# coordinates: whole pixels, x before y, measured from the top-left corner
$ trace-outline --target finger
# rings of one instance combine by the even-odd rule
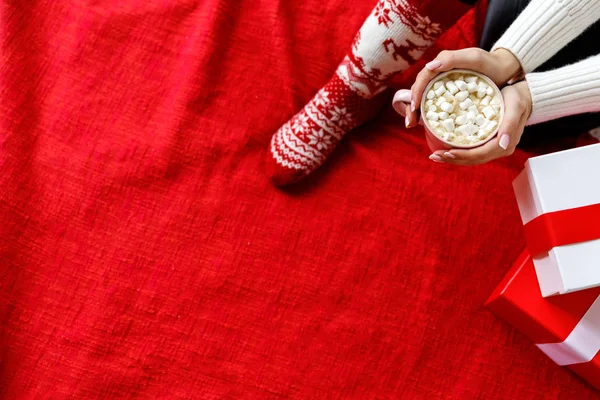
[[[412,94],[411,108],[411,112],[416,119],[416,111],[420,106],[424,93],[423,93],[427,85],[439,72],[434,71],[424,68],[418,74],[410,90]]]
[[[479,48],[468,48],[454,51],[442,51],[436,58],[440,65],[434,70],[438,73],[448,71],[452,69],[467,69],[476,71],[487,76],[498,85],[501,86],[505,83],[502,78],[503,75],[499,69],[498,63],[490,53]]]
[[[481,146],[470,149],[452,149],[447,152],[449,154],[443,154],[444,161],[459,165],[479,165],[490,161],[503,155],[506,150],[499,147],[496,140],[490,140],[490,141]]]
[[[410,106],[406,105],[405,109],[407,125],[408,128],[412,128],[416,126],[418,124],[423,126],[424,124],[422,113],[420,113],[418,109],[416,112],[412,112]]]
[[[392,104],[395,111],[404,117],[406,114],[405,110],[407,104],[410,104],[411,98],[411,90],[403,89],[396,92],[393,99]]]
[[[521,119],[518,126],[516,133],[511,136],[511,140],[509,146],[505,151],[503,155],[504,156],[512,155],[516,149],[516,148],[520,141],[521,137],[523,133],[529,117],[528,112],[524,111],[521,116]]]
[[[455,160],[456,158],[454,155],[449,152],[449,150],[438,150],[434,152],[433,151],[432,156],[434,155],[441,158],[445,161],[447,160],[450,161]]]
[[[429,158],[434,162],[450,164],[459,165],[470,165],[467,161],[458,159],[452,154],[447,150],[437,150],[431,154]]]
[[[408,128],[412,127],[412,121],[410,111],[410,106],[407,104],[405,107],[405,124],[406,128]]]
[[[504,90],[503,93],[505,105],[505,110],[503,118],[498,131],[498,137],[495,141],[500,148],[506,150],[510,147],[515,147],[522,133],[525,123],[524,118],[524,114],[526,107],[523,101],[519,96],[518,90]]]
[[[433,161],[439,163],[458,165],[463,166],[474,165],[474,162],[470,160],[459,159],[457,158],[447,151],[441,150],[442,151],[437,151],[431,154],[429,158]]]
[[[470,69],[485,73],[485,65],[484,61],[487,54],[484,50],[477,48],[468,48],[454,51],[442,51],[436,58],[438,67],[431,70],[438,72],[443,72],[458,68]]]

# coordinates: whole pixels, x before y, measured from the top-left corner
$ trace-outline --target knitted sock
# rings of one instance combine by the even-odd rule
[[[445,30],[451,26],[471,7],[459,0],[380,0],[355,37],[351,51],[344,59],[330,80],[303,109],[277,131],[272,138],[267,164],[272,181],[279,186],[295,182],[309,174],[321,165],[346,133],[375,116],[383,104],[381,93],[387,88],[386,82],[395,74],[405,70],[421,56],[424,52]]]

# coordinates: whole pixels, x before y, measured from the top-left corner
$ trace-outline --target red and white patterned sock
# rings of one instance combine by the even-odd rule
[[[351,52],[346,56],[331,79],[302,110],[276,132],[272,138],[267,164],[272,181],[278,185],[286,185],[297,181],[311,173],[321,165],[346,133],[374,117],[382,106],[382,96],[377,96],[387,88],[386,84],[393,75],[406,69],[419,58],[424,52],[445,30],[451,26],[469,9],[469,5],[457,0],[380,0],[359,31],[353,43]]]

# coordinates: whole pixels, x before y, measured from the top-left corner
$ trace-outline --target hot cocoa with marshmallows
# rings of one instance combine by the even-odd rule
[[[488,78],[473,71],[463,70],[456,70],[441,74],[429,83],[425,92],[422,105],[423,118],[427,127],[435,136],[452,145],[459,147],[473,147],[487,141],[495,134],[502,119],[503,111],[503,103],[500,91],[496,85]]]

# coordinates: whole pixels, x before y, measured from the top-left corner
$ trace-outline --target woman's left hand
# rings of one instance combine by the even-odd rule
[[[442,150],[434,152],[430,157],[433,161],[443,163],[462,165],[473,165],[482,164],[503,157],[513,154],[516,147],[520,140],[526,123],[532,111],[532,98],[526,81],[521,81],[513,85],[505,87],[502,91],[505,107],[503,119],[500,125],[497,137],[491,140],[482,146],[471,149],[453,149],[445,151]]]

